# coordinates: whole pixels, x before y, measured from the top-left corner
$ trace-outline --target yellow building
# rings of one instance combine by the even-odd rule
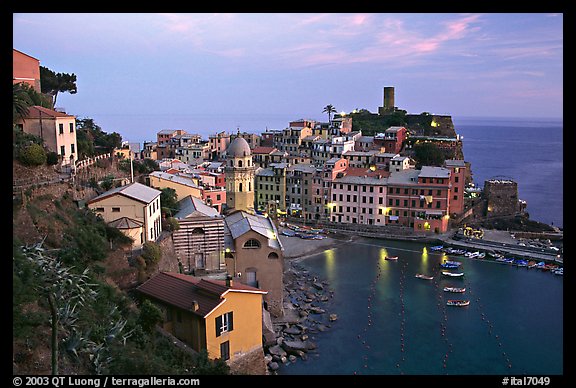
[[[225,281],[214,280],[167,272],[161,272],[139,286],[138,290],[158,306],[164,313],[163,329],[167,331],[190,346],[196,351],[207,350],[209,358],[226,360],[232,371],[255,374],[264,374],[266,369],[262,344],[262,297],[266,292],[253,287],[234,282],[229,278]]]
[[[134,247],[138,247],[148,241],[156,241],[161,233],[161,216],[160,191],[142,184],[136,182],[131,184],[112,189],[94,198],[87,202],[88,208],[93,210],[112,226],[117,227],[130,237],[134,238]]]
[[[148,177],[150,186],[158,189],[171,188],[175,190],[178,199],[182,199],[188,196],[191,196],[197,198],[202,198],[202,188],[198,184],[198,180],[189,178],[183,176],[157,171],[150,173]]]

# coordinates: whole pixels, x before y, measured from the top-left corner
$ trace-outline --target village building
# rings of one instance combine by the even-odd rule
[[[22,83],[30,85],[33,89],[39,93],[41,93],[40,75],[40,60],[13,48],[13,84]]]
[[[266,374],[266,367],[262,345],[262,296],[267,295],[265,291],[229,280],[221,281],[168,272],[160,272],[137,288],[140,293],[160,308],[163,314],[162,328],[198,352],[206,350],[210,359],[221,359],[226,361],[233,373]]]
[[[179,201],[179,210],[174,216],[179,225],[179,229],[174,231],[172,236],[174,246],[178,259],[188,273],[202,274],[206,271],[211,271],[224,269],[224,217],[214,208],[209,206],[200,199],[191,196],[187,196]]]
[[[231,143],[226,152],[226,165],[225,169],[226,183],[226,203],[229,210],[233,209],[253,212],[255,203],[254,198],[255,182],[255,168],[252,159],[252,155],[250,147],[247,141],[242,137],[236,137]]]
[[[277,229],[271,219],[263,216],[250,214],[243,211],[237,211],[225,216],[225,258],[227,273],[237,282],[266,291],[264,298],[266,309],[275,317],[283,317],[283,278],[284,264],[283,249]]]
[[[78,156],[76,132],[76,120],[75,116],[53,110],[39,106],[32,106],[28,108],[28,113],[23,119],[19,119],[15,124],[22,132],[37,136],[43,139],[45,145],[50,151],[54,152],[58,155],[63,166],[74,164],[78,160]]]
[[[120,229],[130,237],[135,238],[133,247],[136,248],[148,241],[156,241],[161,233],[161,214],[160,191],[148,186],[135,182],[130,184],[112,189],[94,198],[87,202],[87,207],[103,218],[105,222],[115,225],[122,225]]]

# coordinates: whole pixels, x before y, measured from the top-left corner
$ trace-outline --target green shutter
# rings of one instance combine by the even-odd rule
[[[233,329],[233,312],[229,312],[228,315],[228,321],[229,331],[232,331]]]
[[[216,333],[216,337],[219,337],[221,333],[220,330],[220,329],[222,325],[222,316],[217,316],[215,320],[216,324],[216,329],[215,327]]]

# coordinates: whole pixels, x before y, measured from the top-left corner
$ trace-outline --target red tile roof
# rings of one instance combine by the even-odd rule
[[[252,154],[269,154],[277,150],[275,147],[257,146],[252,150]]]
[[[48,118],[48,117],[52,118],[59,117],[74,117],[74,116],[63,113],[39,106],[32,106],[30,107],[29,108],[29,112],[26,118],[40,118],[40,114],[44,118]]]
[[[382,169],[377,169],[373,171],[368,168],[350,167],[348,167],[345,171],[345,175],[348,176],[360,176],[376,177],[378,176],[387,177],[391,174],[387,171]]]
[[[144,294],[160,301],[205,317],[219,305],[225,301],[224,297],[227,292],[244,292],[265,294],[266,292],[256,288],[237,283],[233,283],[232,287],[227,287],[225,281],[210,280],[177,273],[161,272],[138,287],[138,290]],[[194,301],[198,302],[198,309],[194,312]]]

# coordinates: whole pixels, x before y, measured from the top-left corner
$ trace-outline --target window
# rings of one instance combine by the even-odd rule
[[[455,183],[458,183],[459,182],[459,178],[457,175],[455,178]]]
[[[61,146],[60,147],[60,153],[63,157],[65,154],[65,146],[63,145]]]
[[[73,133],[74,131],[74,123],[69,123],[69,127],[70,133]]]
[[[436,208],[440,208],[441,203],[439,202],[441,201],[437,201],[436,204]]]
[[[458,187],[454,187],[454,192],[457,193],[458,191]]]
[[[437,196],[440,196],[441,194],[441,190],[437,190]]]
[[[243,184],[241,183],[239,183],[239,192],[242,192],[243,190]]]
[[[226,332],[229,332],[233,330],[233,312],[229,312],[215,318],[216,328],[216,337],[217,337]]]
[[[272,252],[268,255],[268,259],[278,259],[279,257],[277,253],[273,252]]]
[[[120,207],[112,207],[112,212],[120,212]]]
[[[64,130],[64,125],[65,124],[61,123],[59,125],[59,134],[63,134]]]
[[[98,207],[94,210],[97,212],[104,212],[104,208],[102,207]]]
[[[216,200],[221,200],[221,195],[219,194],[216,195]]]
[[[71,144],[71,152],[72,154],[75,153],[75,145],[73,144]]]
[[[220,344],[220,354],[221,354],[220,358],[224,361],[229,360],[230,356],[229,341],[226,341]]]
[[[238,163],[238,167],[243,167],[243,163],[242,160],[239,160]]]
[[[379,205],[383,204],[383,199],[384,198],[380,197],[378,199],[378,204],[381,204]]]
[[[254,239],[250,239],[246,241],[243,246],[245,248],[260,248],[260,243],[258,240]]]

